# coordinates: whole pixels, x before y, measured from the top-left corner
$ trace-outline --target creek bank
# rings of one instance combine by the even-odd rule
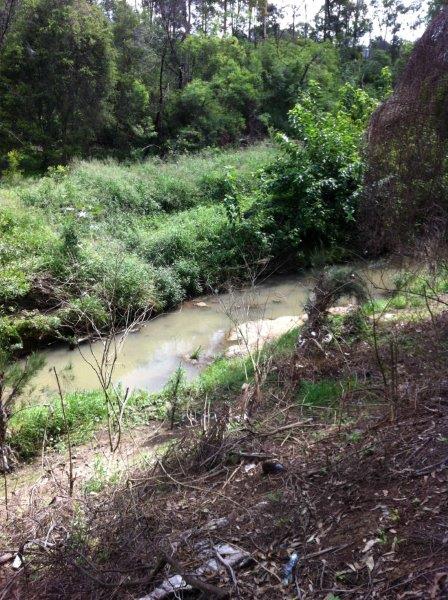
[[[181,585],[182,579],[196,590],[205,582],[231,596],[234,587],[241,599],[280,600],[301,594],[312,600],[333,597],[379,598],[391,600],[401,597],[446,598],[448,521],[443,510],[448,498],[446,453],[448,392],[446,381],[447,358],[439,344],[448,334],[447,314],[436,316],[436,322],[393,324],[395,339],[404,351],[397,354],[398,397],[392,402],[384,386],[377,354],[367,339],[332,345],[319,361],[303,356],[299,363],[286,356],[271,365],[276,377],[267,378],[259,403],[254,405],[250,424],[239,418],[244,407],[241,391],[233,397],[231,428],[226,416],[206,430],[202,420],[184,428],[182,438],[159,462],[134,469],[123,481],[97,493],[71,498],[60,495],[53,505],[34,494],[32,511],[20,515],[21,530],[14,517],[5,525],[9,549],[21,548],[24,539],[44,540],[49,543],[25,554],[27,569],[17,573],[6,567],[4,577],[13,578],[18,597],[37,598],[63,590],[66,597],[81,593],[87,597],[107,598],[113,587],[118,598],[148,598],[172,577]],[[233,566],[234,580],[225,564],[206,572],[202,569],[208,558],[201,549],[220,549],[224,543],[248,555],[251,561],[243,567]],[[270,455],[286,466],[283,474],[265,476],[253,456]],[[310,392],[327,386],[331,377],[340,394],[329,401]],[[382,363],[390,359],[388,323],[378,349]],[[283,582],[285,569],[294,554],[298,554],[297,578]],[[357,386],[347,386],[347,376],[357,375]],[[184,573],[195,574],[199,581],[185,581]],[[308,389],[300,395],[304,382],[309,382]],[[172,562],[162,560],[167,551]]]
[[[284,316],[273,319],[260,319],[243,323],[232,328],[227,338],[227,342],[238,342],[231,345],[226,349],[225,354],[226,358],[232,358],[238,356],[246,356],[252,352],[260,350],[266,343],[277,340],[282,336],[301,326],[306,322],[308,318],[306,313],[302,313],[294,316]],[[329,314],[343,316],[354,310],[355,306],[351,304],[344,306],[337,306],[329,309]]]
[[[285,276],[269,280],[253,289],[244,288],[227,293],[202,297],[183,303],[174,311],[157,316],[144,324],[138,332],[130,334],[125,341],[114,374],[114,382],[133,389],[140,389],[150,392],[159,392],[179,365],[184,368],[188,380],[195,378],[207,364],[226,349],[226,334],[233,325],[227,314],[229,307],[236,309],[238,322],[255,321],[262,317],[271,319],[296,314],[307,300],[312,281],[309,276]],[[46,363],[46,368],[39,372],[33,381],[33,385],[39,395],[57,392],[55,381],[50,369],[55,366],[57,371],[67,373],[66,391],[95,389],[98,385],[91,368],[85,362],[77,351],[71,351],[61,345],[42,350]],[[101,342],[93,342],[92,349],[98,356],[102,349]],[[198,361],[189,359],[199,348]]]

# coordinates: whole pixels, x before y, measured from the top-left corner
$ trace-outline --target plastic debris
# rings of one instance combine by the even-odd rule
[[[293,582],[293,574],[299,560],[299,555],[295,552],[290,555],[289,560],[283,568],[283,576],[282,581],[283,585],[287,585]]]

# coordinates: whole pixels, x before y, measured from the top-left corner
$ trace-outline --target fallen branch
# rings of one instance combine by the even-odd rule
[[[414,476],[420,476],[428,474],[435,470],[439,470],[443,468],[448,467],[448,456],[442,460],[438,462],[418,470],[414,471]]]
[[[312,558],[316,558],[325,554],[338,551],[346,548],[353,544],[353,542],[345,544],[338,546],[332,546],[322,550],[309,554],[305,555],[302,560],[307,560]]]
[[[214,555],[215,555],[217,559],[224,567],[229,575],[230,580],[231,580],[234,587],[237,598],[239,598],[238,582],[237,581],[235,573],[231,565],[224,559],[216,548],[213,548]]]
[[[254,435],[261,436],[270,436],[291,429],[298,427],[315,427],[321,424],[312,423],[310,422],[314,420],[311,418],[304,421],[299,421],[279,427],[273,430],[263,432],[255,431],[249,428],[244,429]]]
[[[274,458],[272,454],[260,453],[255,452],[251,453],[252,452],[230,452],[229,454],[238,458],[242,459],[265,460],[271,459]]]
[[[231,595],[229,591],[203,581],[195,576],[185,572],[181,564],[175,559],[164,552],[163,556],[167,563],[171,565],[179,575],[181,575],[185,582],[194,588],[199,590],[207,594],[212,598],[227,598]]]

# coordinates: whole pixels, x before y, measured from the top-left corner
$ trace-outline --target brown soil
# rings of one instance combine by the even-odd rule
[[[184,429],[180,443],[152,467],[135,469],[122,485],[112,487],[104,493],[70,499],[61,494],[57,502],[17,516],[6,531],[13,557],[26,541],[23,566],[14,572],[9,559],[3,567],[4,583],[0,599],[125,599],[145,597],[170,575],[191,573],[200,568],[211,547],[223,542],[246,551],[250,557],[241,567],[200,574],[201,581],[228,592],[228,597],[244,599],[448,599],[448,316],[440,315],[431,323],[392,325],[378,353],[366,342],[352,343],[312,358],[300,356],[272,365],[262,397],[253,402],[252,420],[228,431],[227,424],[247,403],[247,389],[231,407],[223,407],[204,435],[199,425]],[[297,404],[297,390],[302,380],[317,380],[337,377],[345,389],[336,407],[306,408]],[[261,464],[263,456],[274,456],[286,469],[277,475],[263,475]],[[292,552],[298,552],[299,560],[289,584],[282,584],[283,568]],[[184,598],[212,598],[214,594],[194,589]],[[344,384],[348,377],[358,380],[356,386]],[[166,556],[175,560],[177,568],[169,565]]]

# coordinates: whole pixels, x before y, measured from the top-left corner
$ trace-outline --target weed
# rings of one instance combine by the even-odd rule
[[[199,345],[190,355],[190,360],[199,360],[200,357],[202,352],[202,346]]]
[[[340,398],[344,390],[342,382],[331,380],[322,380],[317,382],[307,381],[302,381],[298,394],[298,402],[305,406],[333,406]]]
[[[100,456],[96,456],[94,460],[93,475],[84,483],[84,490],[86,494],[98,493],[102,491],[106,486],[115,484],[119,481],[120,475],[119,471],[116,470],[111,472],[105,463],[104,459]]]
[[[352,443],[358,443],[362,438],[362,432],[360,431],[354,431],[350,433],[348,433],[346,434],[346,438],[347,442]]]

